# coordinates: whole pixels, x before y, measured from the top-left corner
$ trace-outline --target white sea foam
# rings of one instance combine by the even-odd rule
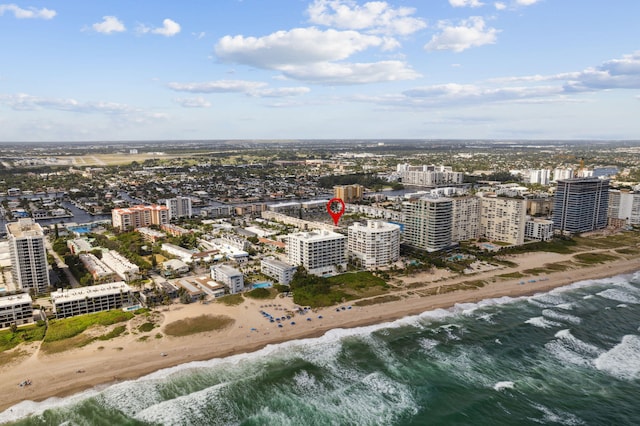
[[[568,329],[558,331],[555,335],[555,337],[563,341],[567,347],[576,352],[584,355],[593,356],[593,357],[598,356],[604,352],[603,349],[591,344],[585,342],[575,337]]]
[[[425,338],[419,338],[418,342],[420,346],[423,350],[425,352],[429,352],[439,345],[439,342],[436,340]]]
[[[561,312],[556,311],[551,309],[544,309],[541,314],[545,317],[558,322],[562,322],[577,325],[581,323],[581,318],[576,316]]]
[[[625,335],[622,339],[621,343],[617,345],[608,351],[600,355],[595,361],[595,365],[597,369],[608,373],[615,377],[622,379],[631,380],[640,379],[640,336],[634,335]]]
[[[628,292],[617,289],[607,289],[597,293],[597,295],[603,298],[615,301],[626,303],[636,304],[640,304],[640,297],[633,295]]]
[[[497,382],[493,387],[493,389],[497,391],[501,391],[505,389],[513,389],[515,385],[514,382],[510,381],[500,381],[502,382]]]
[[[560,309],[567,310],[572,310],[574,307],[572,303],[563,303],[556,306],[555,307]]]
[[[542,316],[538,316],[540,317],[534,317],[529,319],[525,321],[525,323],[541,328],[547,328],[558,327],[562,325],[562,324],[549,320]]]
[[[559,410],[553,410],[543,405],[535,403],[531,405],[538,410],[543,414],[543,419],[530,418],[530,420],[543,424],[557,423],[559,424],[571,426],[583,425],[587,423],[578,417],[573,414],[564,412]]]
[[[0,413],[0,424],[3,424],[21,419],[31,415],[38,415],[49,409],[57,409],[69,407],[86,399],[96,395],[98,391],[94,389],[90,389],[64,398],[53,397],[39,402],[25,400]]]
[[[583,299],[587,300],[590,299],[594,298],[594,295],[590,294],[588,295],[583,296]]]

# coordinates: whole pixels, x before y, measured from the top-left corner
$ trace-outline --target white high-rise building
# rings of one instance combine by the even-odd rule
[[[403,203],[403,211],[405,218],[404,242],[413,247],[430,251],[436,251],[444,249],[452,245],[452,200],[448,198],[425,198],[417,200]]]
[[[12,266],[13,279],[19,289],[23,289],[27,290],[33,289],[38,294],[44,293],[50,285],[43,230],[40,225],[30,218],[25,218],[14,222],[8,223],[6,227],[9,240],[10,253]]]
[[[570,179],[574,177],[574,173],[573,169],[569,168],[568,169],[560,168],[555,168],[553,172],[553,180],[555,181],[567,179]]]
[[[452,202],[452,241],[457,242],[469,240],[478,238],[480,230],[480,199],[475,196],[464,196],[462,197],[455,197],[451,198]]]
[[[488,194],[481,197],[480,209],[480,235],[490,240],[505,242],[515,245],[520,245],[524,243],[524,239],[526,218],[526,200],[518,198],[497,197],[493,194]]]
[[[551,171],[548,169],[541,169],[539,170],[530,170],[529,183],[534,184],[549,185]]]
[[[536,218],[526,220],[525,229],[525,238],[530,239],[542,241],[546,241],[550,240],[553,236],[553,221],[544,219]]]
[[[336,273],[345,270],[347,265],[346,256],[346,245],[347,237],[341,234],[335,232],[324,230],[319,231],[303,232],[288,235],[286,238],[287,244],[286,248],[288,257],[288,263],[298,266],[303,265],[309,274],[322,275],[332,273]]]
[[[398,260],[400,253],[400,226],[382,221],[376,220],[368,220],[366,225],[357,222],[348,228],[348,250],[352,256],[360,260],[362,267],[368,269],[387,265]]]
[[[626,190],[609,190],[608,218],[613,219],[620,219],[631,225],[640,225],[640,192],[635,192]]]
[[[169,219],[175,219],[181,217],[192,217],[192,202],[191,198],[187,197],[178,196],[178,197],[166,200],[166,205],[169,210]]]

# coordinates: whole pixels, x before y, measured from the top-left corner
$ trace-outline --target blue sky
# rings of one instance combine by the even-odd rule
[[[83,0],[0,2],[0,141],[68,141],[210,139],[462,138],[473,139],[640,139],[640,0],[550,0],[392,0],[388,1],[312,0],[87,1]]]

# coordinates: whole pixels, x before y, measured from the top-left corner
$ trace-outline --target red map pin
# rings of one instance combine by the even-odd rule
[[[327,210],[330,215],[333,219],[335,226],[337,226],[340,218],[345,212],[345,204],[343,200],[339,198],[332,198],[327,204]]]

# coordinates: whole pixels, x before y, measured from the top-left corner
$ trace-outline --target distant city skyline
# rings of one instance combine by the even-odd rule
[[[251,0],[223,0],[212,2],[139,2],[28,1],[0,2],[0,142],[240,139],[601,139],[640,139],[640,29],[636,23],[640,1],[622,0],[611,6],[601,2],[570,0],[443,0],[423,1],[285,0],[274,2]]]

